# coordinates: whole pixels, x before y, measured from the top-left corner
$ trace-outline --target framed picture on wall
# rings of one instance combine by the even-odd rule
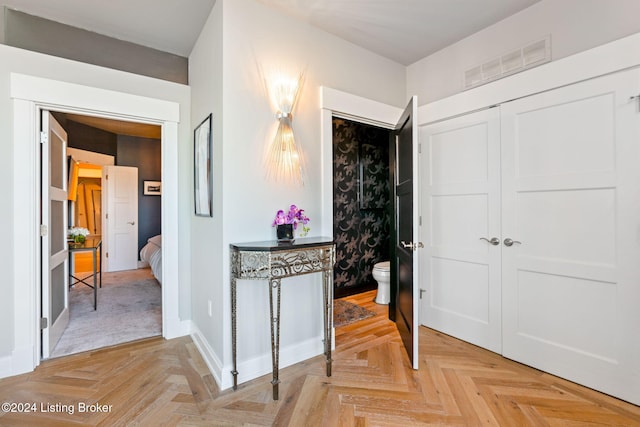
[[[146,195],[161,195],[161,182],[159,181],[143,181],[143,194]]]
[[[212,188],[213,184],[212,179],[212,116],[210,113],[196,128],[194,132],[194,178],[195,200],[195,215],[200,216],[213,217],[212,206]]]

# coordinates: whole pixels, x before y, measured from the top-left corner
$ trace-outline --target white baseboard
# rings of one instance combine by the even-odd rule
[[[195,344],[212,374],[218,386],[221,390],[225,390],[233,386],[232,364],[223,365],[220,359],[211,347],[195,324],[193,324],[191,336]],[[319,335],[317,338],[310,339],[300,343],[286,347],[280,349],[280,369],[311,358],[324,353],[322,339]],[[272,372],[272,364],[271,353],[247,360],[238,362],[238,384],[251,380]]]
[[[4,357],[0,357],[0,378],[5,378],[11,376],[12,376],[12,356],[2,356]]]
[[[37,364],[37,361],[34,360],[34,354],[35,352],[33,347],[27,347],[29,348],[15,349],[11,355],[0,357],[0,378],[4,378],[30,372],[32,372]]]
[[[279,369],[281,369],[314,357],[324,353],[324,349],[322,337],[318,336],[289,346],[280,348],[280,354]],[[272,374],[272,355],[269,353],[247,360],[239,360],[237,368],[238,372],[238,384],[246,382],[267,374]],[[222,384],[219,385],[222,391],[233,386],[232,365],[230,362],[224,369],[222,377]]]
[[[167,323],[163,324],[163,337],[166,339],[171,339],[186,336],[191,334],[192,326],[191,320],[182,320],[175,318],[173,320],[169,319]]]
[[[179,326],[179,330],[180,336],[184,336],[191,335],[193,328],[193,322],[190,320],[181,320]]]
[[[191,336],[196,346],[212,374],[216,383],[220,389],[223,389],[221,385],[222,381],[221,379],[222,375],[222,363],[195,324],[191,323]]]

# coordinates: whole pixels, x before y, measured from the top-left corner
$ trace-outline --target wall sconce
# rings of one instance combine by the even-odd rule
[[[266,83],[277,112],[276,117],[279,122],[275,136],[267,152],[266,164],[267,172],[267,177],[278,182],[287,182],[303,185],[303,158],[296,144],[292,127],[293,114],[304,79],[304,73],[300,73],[297,79],[278,77]]]

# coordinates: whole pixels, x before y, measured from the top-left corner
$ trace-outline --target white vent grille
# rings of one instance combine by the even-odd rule
[[[469,89],[507,76],[545,63],[551,61],[551,49],[550,36],[546,36],[544,39],[530,43],[520,48],[493,59],[487,61],[464,72],[464,89]]]

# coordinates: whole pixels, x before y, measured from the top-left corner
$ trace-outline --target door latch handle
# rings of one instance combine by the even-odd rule
[[[131,221],[133,222],[128,222],[126,223],[133,226],[134,224],[135,226],[135,221]]]
[[[490,239],[483,237],[481,237],[480,240],[483,240],[489,243],[494,246],[495,246],[499,245],[500,241],[497,237],[494,237]]]
[[[406,248],[411,249],[414,251],[418,249],[419,248],[424,248],[424,244],[421,242],[414,243],[412,242],[406,243],[408,242],[402,241],[400,243],[403,248]]]
[[[514,244],[521,244],[521,242],[519,241],[513,240],[510,238],[506,238],[503,243],[504,243],[505,246],[510,247]]]

